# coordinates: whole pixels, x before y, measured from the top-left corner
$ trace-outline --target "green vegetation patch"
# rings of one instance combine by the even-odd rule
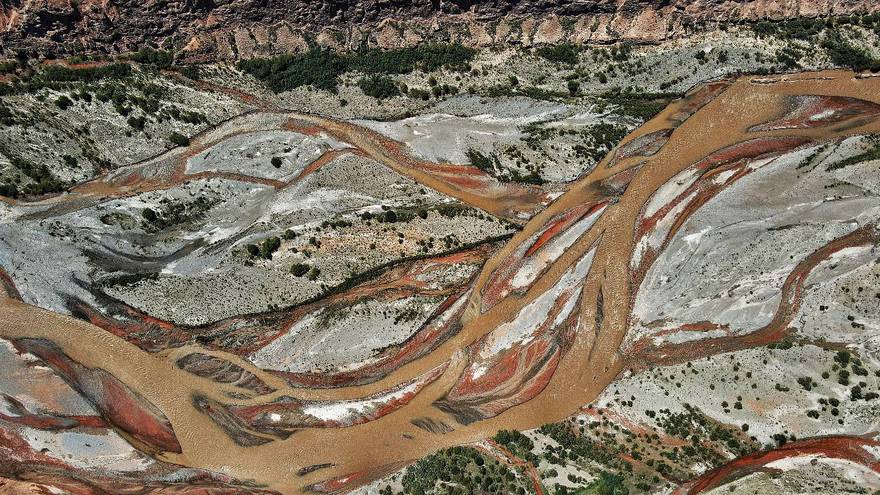
[[[379,75],[374,75],[359,80],[358,85],[365,95],[380,99],[385,99],[400,95],[400,91],[394,80],[387,76]]]
[[[281,239],[276,236],[272,236],[263,240],[263,242],[258,244],[250,244],[246,245],[246,250],[250,256],[268,260],[273,258],[275,252],[277,252],[281,245]],[[302,276],[300,275],[296,275],[300,270],[300,268],[295,268],[291,267],[291,272],[297,276]],[[306,270],[302,273],[304,274],[309,271]]]
[[[75,68],[69,67],[59,64],[53,64],[46,67],[42,70],[36,78],[41,80],[57,82],[95,82],[106,79],[118,79],[130,77],[132,69],[130,65],[125,63],[113,63],[113,64],[91,67]]]
[[[220,202],[220,199],[207,196],[199,196],[192,201],[188,202],[176,200],[166,197],[161,199],[156,208],[146,208],[141,212],[141,216],[145,220],[144,229],[148,231],[160,231],[167,228],[203,219],[208,210]]]
[[[488,174],[503,182],[514,182],[538,185],[544,184],[544,180],[537,171],[529,171],[526,175],[514,168],[510,169],[504,169],[501,164],[498,156],[493,152],[490,157],[474,149],[469,149],[466,154],[471,164]]]
[[[239,68],[259,79],[275,92],[281,92],[295,89],[302,86],[309,86],[335,92],[341,75],[346,72],[355,70],[368,74],[405,74],[418,69],[428,72],[442,68],[448,68],[454,70],[465,70],[476,52],[459,44],[448,44],[430,43],[411,48],[404,48],[392,50],[366,49],[354,53],[342,54],[330,50],[312,49],[302,54],[290,54],[269,58],[258,58],[239,62]]]
[[[600,95],[602,99],[611,104],[616,105],[619,109],[619,113],[637,118],[646,121],[650,119],[660,112],[673,100],[681,97],[680,93],[653,93],[628,90],[613,89]]]
[[[145,48],[131,55],[131,60],[143,64],[153,65],[160,68],[166,68],[172,65],[173,60],[173,56],[170,52],[148,48]]]
[[[402,479],[404,493],[414,495],[468,493],[524,494],[532,492],[531,484],[527,477],[513,471],[493,458],[487,456],[475,449],[466,447],[452,447],[427,456],[408,468]]]
[[[826,171],[831,171],[843,168],[852,165],[867,161],[876,160],[880,160],[880,146],[875,146],[874,148],[858,155],[847,158],[830,164],[826,167]]]
[[[529,437],[517,430],[499,430],[493,438],[497,443],[504,447],[516,456],[537,466],[540,460],[532,451],[535,447],[534,443]]]
[[[553,62],[562,63],[572,65],[577,64],[579,55],[583,50],[582,46],[569,43],[560,44],[549,46],[544,46],[536,50],[536,54],[543,58]]]

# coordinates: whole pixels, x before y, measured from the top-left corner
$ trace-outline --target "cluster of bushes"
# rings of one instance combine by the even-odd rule
[[[18,188],[14,183],[5,182],[0,184],[0,196],[11,198],[18,198],[19,194]]]
[[[797,46],[785,46],[776,54],[777,62],[786,70],[790,70],[797,69],[801,67],[799,60],[803,57],[804,53]]]
[[[128,63],[114,63],[101,66],[76,68],[58,64],[52,64],[44,67],[27,78],[15,78],[10,82],[0,84],[0,96],[33,92],[43,89],[63,90],[69,88],[71,83],[95,83],[105,80],[116,80],[129,77],[133,71]]]
[[[147,230],[162,230],[169,227],[204,218],[206,212],[220,201],[218,198],[207,195],[200,195],[190,202],[178,201],[168,197],[162,198],[159,203],[160,209],[157,211],[151,208],[145,208],[140,214],[147,223],[148,221]]]
[[[0,74],[10,74],[15,72],[19,68],[19,64],[17,60],[9,60],[0,62]]]
[[[799,18],[776,21],[760,21],[751,25],[752,30],[760,37],[774,36],[783,39],[790,39],[806,41],[814,41],[823,31],[843,26],[859,26],[880,33],[880,12],[859,16],[840,16],[821,18]]]
[[[626,484],[623,476],[603,471],[599,473],[598,478],[590,483],[585,487],[574,489],[568,489],[560,485],[554,494],[558,495],[579,495],[583,494],[600,495],[628,495],[630,491]]]
[[[311,281],[315,281],[318,277],[320,273],[320,269],[316,267],[310,265],[306,263],[294,263],[289,270],[291,274],[297,277],[302,277],[304,276]]]
[[[21,173],[33,181],[23,186],[15,182],[5,182],[0,185],[0,195],[13,198],[17,198],[21,195],[38,195],[63,192],[69,185],[56,178],[46,166],[45,164],[38,165],[21,157],[6,151],[0,150],[10,161],[11,165]]]
[[[169,136],[169,141],[178,146],[189,146],[190,142],[189,138],[186,136],[176,132],[172,132]]]
[[[466,155],[471,164],[490,175],[495,175],[497,169],[500,165],[497,156],[493,155],[492,158],[488,157],[476,149],[470,148],[466,153]]]
[[[259,79],[275,92],[292,90],[302,86],[309,86],[330,91],[335,91],[341,75],[349,71],[355,70],[368,74],[403,74],[418,69],[428,72],[444,67],[456,70],[465,69],[476,52],[459,44],[431,44],[392,50],[367,49],[345,54],[334,51],[314,48],[303,54],[290,54],[269,58],[258,58],[239,62],[239,68]]]
[[[456,494],[461,493],[484,493],[523,494],[532,492],[527,478],[518,476],[504,465],[472,448],[464,447],[452,447],[427,456],[408,468],[401,480],[404,493],[415,495],[424,495],[436,493]]]
[[[515,168],[503,170],[499,158],[494,153],[489,157],[474,149],[469,149],[466,154],[471,164],[488,174],[501,181],[510,182],[514,182],[540,185],[545,182],[538,172],[534,170],[530,170],[528,174],[524,174]]]
[[[250,256],[265,259],[272,259],[273,255],[280,248],[281,240],[278,236],[272,236],[263,240],[263,242],[258,244],[250,244],[246,245],[246,250]]]
[[[853,45],[848,41],[837,31],[829,31],[825,36],[822,42],[822,47],[825,49],[833,63],[838,66],[850,68],[856,71],[870,70],[874,72],[880,71],[880,62],[876,59],[863,47]]]
[[[821,45],[826,51],[834,64],[838,66],[850,68],[856,71],[870,70],[875,71],[880,71],[880,62],[871,55],[865,48],[852,44],[842,34],[838,27],[848,25],[857,25],[874,31],[880,35],[880,15],[876,14],[861,16],[843,16],[834,18],[814,19],[802,18],[786,20],[776,22],[762,21],[752,25],[753,31],[760,37],[772,36],[788,40],[798,40]],[[780,57],[785,68],[790,69],[797,68],[793,55],[790,51]]]
[[[58,64],[47,65],[36,77],[37,79],[49,82],[84,82],[91,83],[100,81],[106,79],[119,79],[131,76],[132,69],[130,65],[125,63],[114,63],[100,66],[79,68],[73,68]]]
[[[69,82],[82,81],[85,85],[79,89],[57,97],[54,102],[62,110],[69,108],[76,99],[89,103],[96,99],[103,103],[112,103],[118,114],[128,117],[134,108],[139,108],[147,115],[157,115],[157,120],[171,119],[195,125],[207,122],[207,117],[201,113],[181,109],[172,104],[163,104],[162,100],[166,98],[167,90],[164,86],[135,79],[122,82],[115,79],[128,72],[111,71],[110,74],[115,74],[111,80],[97,80],[94,71],[111,66],[79,69],[72,69],[61,66],[50,66],[47,70],[52,73],[60,70],[59,74],[38,77],[57,77],[68,82],[62,83],[57,82],[49,83],[47,87],[60,90],[69,89]],[[127,122],[134,130],[143,130],[146,121],[144,117],[130,117]],[[183,141],[178,136],[171,140],[176,144]],[[125,64],[114,64],[114,66],[129,67]],[[134,89],[139,90],[141,94],[131,91]]]
[[[149,64],[161,68],[166,68],[172,65],[173,60],[173,56],[170,52],[159,50],[155,50],[151,48],[145,48],[131,55],[131,60],[143,64]]]
[[[428,73],[445,67],[454,70],[469,70],[469,64],[476,52],[472,49],[456,43],[430,43],[415,47],[390,50],[369,49],[360,51],[350,55],[352,67],[363,72],[384,73],[408,73],[418,69]]]
[[[10,108],[2,101],[0,101],[0,125],[9,126],[16,124],[19,120],[18,121],[18,116],[14,110]]]
[[[400,95],[400,91],[394,80],[387,76],[381,75],[373,75],[359,80],[358,85],[365,95],[380,99],[384,99]]]
[[[185,77],[193,80],[197,80],[201,78],[201,72],[199,67],[195,65],[186,65],[179,68],[179,73]]]
[[[795,19],[789,19],[776,22],[770,21],[759,21],[751,26],[752,30],[760,37],[766,37],[773,36],[785,39],[811,40],[820,33],[827,26],[831,26],[831,19],[825,19],[797,18]]]
[[[623,126],[606,123],[601,123],[590,126],[587,130],[581,132],[588,141],[589,145],[576,144],[573,149],[578,158],[590,158],[595,162],[599,162],[618,143],[627,135],[627,129]]]
[[[535,447],[534,443],[529,437],[517,430],[499,430],[493,438],[499,444],[503,446],[518,457],[531,463],[536,466],[541,461],[532,451]]]
[[[569,43],[563,43],[554,45],[544,46],[536,50],[537,55],[550,61],[572,65],[577,64],[579,54],[584,50],[582,46]]]
[[[637,118],[644,121],[648,120],[664,109],[671,101],[682,96],[677,93],[653,93],[633,91],[629,89],[624,90],[614,89],[600,95],[602,99],[609,103],[616,105],[619,109],[619,113]]]
[[[382,223],[395,223],[401,220],[409,220],[403,217],[393,210],[389,209],[375,215],[369,212],[365,212],[361,214],[361,218],[366,221],[374,219]]]
[[[880,160],[880,145],[877,146],[863,153],[853,156],[831,163],[826,166],[826,171],[831,171],[843,168],[852,165],[867,161],[876,160]]]
[[[548,436],[559,444],[562,453],[571,460],[583,459],[588,462],[593,461],[605,466],[622,467],[614,449],[612,445],[604,445],[591,439],[584,435],[579,435],[565,422],[545,424],[538,430],[543,434]]]

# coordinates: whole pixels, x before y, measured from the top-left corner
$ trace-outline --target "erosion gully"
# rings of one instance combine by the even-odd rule
[[[25,304],[16,298],[14,281],[2,278],[6,296],[0,302],[0,336],[11,339],[42,338],[56,342],[70,358],[88,367],[102,368],[157,406],[168,417],[181,447],[181,453],[156,453],[157,458],[179,464],[217,470],[244,479],[255,479],[282,493],[333,492],[354,488],[441,448],[480,441],[501,429],[528,429],[567,417],[592,400],[625,368],[660,364],[739,347],[763,345],[784,331],[808,270],[850,240],[842,240],[800,264],[786,282],[784,302],[770,328],[749,337],[657,350],[644,343],[621,353],[637,285],[647,265],[633,271],[630,263],[644,208],[654,192],[677,173],[720,150],[763,136],[770,145],[787,136],[801,138],[799,145],[880,131],[875,118],[855,118],[807,128],[748,130],[787,113],[792,95],[835,95],[880,102],[880,80],[839,70],[758,78],[750,76],[700,86],[627,137],[619,147],[590,173],[570,185],[566,193],[551,202],[539,188],[498,183],[467,166],[428,163],[408,156],[402,145],[352,124],[320,116],[286,112],[249,95],[239,95],[260,107],[258,111],[284,115],[280,127],[328,134],[351,144],[353,149],[420,182],[477,207],[521,223],[523,228],[487,261],[475,281],[460,330],[425,355],[398,368],[376,382],[339,388],[293,388],[230,352],[222,355],[280,390],[241,402],[259,405],[282,395],[330,401],[367,396],[419,377],[444,364],[446,369],[403,406],[365,423],[342,428],[304,428],[285,439],[247,447],[238,445],[192,403],[193,395],[229,402],[223,385],[191,375],[173,364],[181,350],[150,353],[92,324]],[[583,281],[574,336],[549,375],[499,414],[463,423],[434,405],[457,383],[470,358],[463,350],[502,325],[556,283],[564,272],[594,248],[592,265]],[[494,270],[521,245],[571,208],[604,200],[610,202],[600,218],[523,292],[509,295],[490,308],[482,308],[481,292]],[[188,148],[171,151],[150,161],[79,186],[70,194],[46,200],[57,211],[67,211],[109,196],[127,195],[154,188],[165,188],[189,179],[183,172],[186,158],[242,130],[227,121],[224,133],[206,132]],[[420,417],[450,426],[436,433],[415,427],[411,421]],[[714,485],[722,470],[687,486],[686,494]],[[846,451],[833,441],[811,443],[810,448],[821,452]],[[778,152],[787,147],[768,145],[767,149],[751,149],[752,156]],[[861,233],[852,242],[877,242],[876,234]]]

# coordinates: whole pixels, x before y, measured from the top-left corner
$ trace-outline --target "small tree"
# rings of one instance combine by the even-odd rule
[[[72,105],[72,101],[66,96],[64,95],[60,95],[55,101],[56,105],[62,110],[65,110]]]
[[[191,143],[188,137],[183,135],[176,132],[171,132],[173,133],[169,136],[169,140],[174,144],[180,146],[187,146]]]
[[[274,253],[279,249],[281,242],[280,237],[273,236],[264,240],[260,247],[260,256],[265,259],[271,259]]]
[[[282,164],[282,159],[279,157],[272,157],[270,161],[272,166],[276,168],[280,168]]]
[[[149,208],[145,208],[142,212],[142,217],[147,221],[152,223],[152,222],[156,221],[157,217],[157,215],[153,209]]]
[[[301,277],[307,274],[310,270],[310,265],[303,263],[296,263],[290,267],[290,273],[297,277]]]
[[[130,116],[127,121],[128,125],[133,128],[139,130],[143,130],[146,122],[143,117],[138,117]]]

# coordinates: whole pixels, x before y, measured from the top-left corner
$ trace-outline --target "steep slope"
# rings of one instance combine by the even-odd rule
[[[185,58],[200,60],[233,59],[300,50],[311,44],[352,50],[365,44],[384,47],[411,46],[427,40],[455,40],[467,45],[517,44],[530,45],[564,41],[585,42],[605,42],[627,40],[651,42],[681,37],[693,32],[695,26],[846,14],[861,15],[877,11],[877,3],[867,0],[822,1],[718,0],[583,0],[569,3],[555,0],[510,0],[495,2],[467,0],[380,1],[376,0],[272,0],[267,2],[207,0],[159,2],[43,0],[39,1],[1,0],[0,5],[0,54],[7,56],[21,52],[51,57],[84,53],[115,53],[136,51],[147,41],[166,48],[185,48]]]

